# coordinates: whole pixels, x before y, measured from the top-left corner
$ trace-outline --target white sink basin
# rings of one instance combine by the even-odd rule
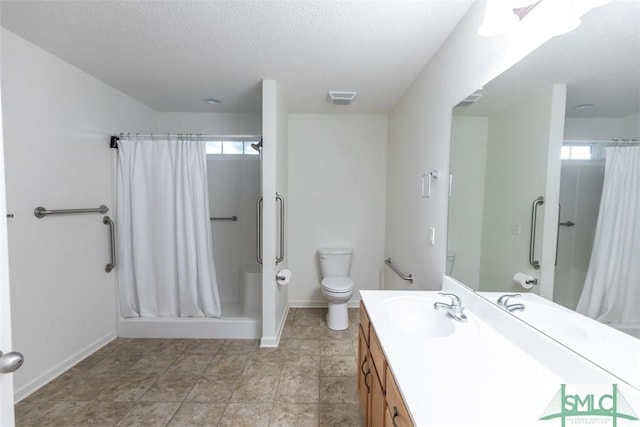
[[[547,304],[532,300],[538,296],[526,294],[523,294],[520,298],[516,297],[509,299],[508,304],[522,303],[525,307],[525,311],[513,311],[512,314],[550,337],[562,342],[567,341],[579,341],[588,339],[592,334],[589,334],[585,328],[581,326],[574,312],[552,304]],[[480,294],[495,304],[497,304],[497,299],[503,294],[491,292],[480,292]]]
[[[447,299],[442,299],[418,297],[400,296],[388,299],[381,304],[382,312],[387,316],[390,323],[395,327],[407,333],[413,334],[429,338],[441,338],[449,336],[456,332],[456,321],[448,316],[444,310],[434,310],[434,303],[435,301],[447,302]]]
[[[571,320],[571,316],[558,309],[527,301],[520,301],[526,306],[525,310],[513,312],[513,314],[545,334],[559,341],[567,341],[584,340],[589,337],[586,331],[577,324]]]

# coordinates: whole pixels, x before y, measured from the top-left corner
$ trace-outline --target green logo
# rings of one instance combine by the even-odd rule
[[[622,394],[618,389],[617,384],[613,384],[611,393],[595,394],[568,394],[566,388],[566,384],[561,384],[560,390],[556,394],[547,407],[540,420],[548,420],[556,418],[560,418],[562,427],[566,427],[566,422],[568,418],[574,418],[571,424],[578,424],[587,425],[596,423],[600,424],[609,418],[612,426],[617,427],[617,419],[638,420],[633,410]]]

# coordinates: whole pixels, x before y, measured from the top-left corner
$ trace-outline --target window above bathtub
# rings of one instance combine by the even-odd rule
[[[592,145],[563,145],[561,152],[561,160],[591,160],[592,156]]]
[[[206,138],[206,155],[258,155],[259,153],[258,149],[254,148],[253,145],[257,147],[260,142],[260,138],[244,139],[231,139],[229,138],[213,139]]]

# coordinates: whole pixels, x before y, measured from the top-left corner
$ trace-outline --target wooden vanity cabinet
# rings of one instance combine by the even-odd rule
[[[386,393],[386,421],[385,426],[402,427],[408,427],[413,426],[410,416],[396,383],[390,370],[388,368],[386,373],[387,377],[386,382],[387,386]]]
[[[365,423],[364,423],[367,427],[369,424],[369,412],[371,388],[370,387],[370,381],[369,376],[371,375],[369,364],[368,345],[361,327],[359,331],[358,352],[358,367],[357,382],[358,393]]]
[[[370,322],[364,305],[360,303],[360,325],[358,347],[358,392],[366,427],[396,427],[412,426],[410,417],[388,365],[376,334]]]

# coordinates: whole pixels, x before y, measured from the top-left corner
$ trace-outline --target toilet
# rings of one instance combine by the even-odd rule
[[[352,254],[352,250],[348,248],[327,248],[317,250],[322,278],[321,285],[322,293],[328,302],[327,325],[331,330],[343,330],[349,327],[347,303],[353,295],[353,281],[349,276]]]

